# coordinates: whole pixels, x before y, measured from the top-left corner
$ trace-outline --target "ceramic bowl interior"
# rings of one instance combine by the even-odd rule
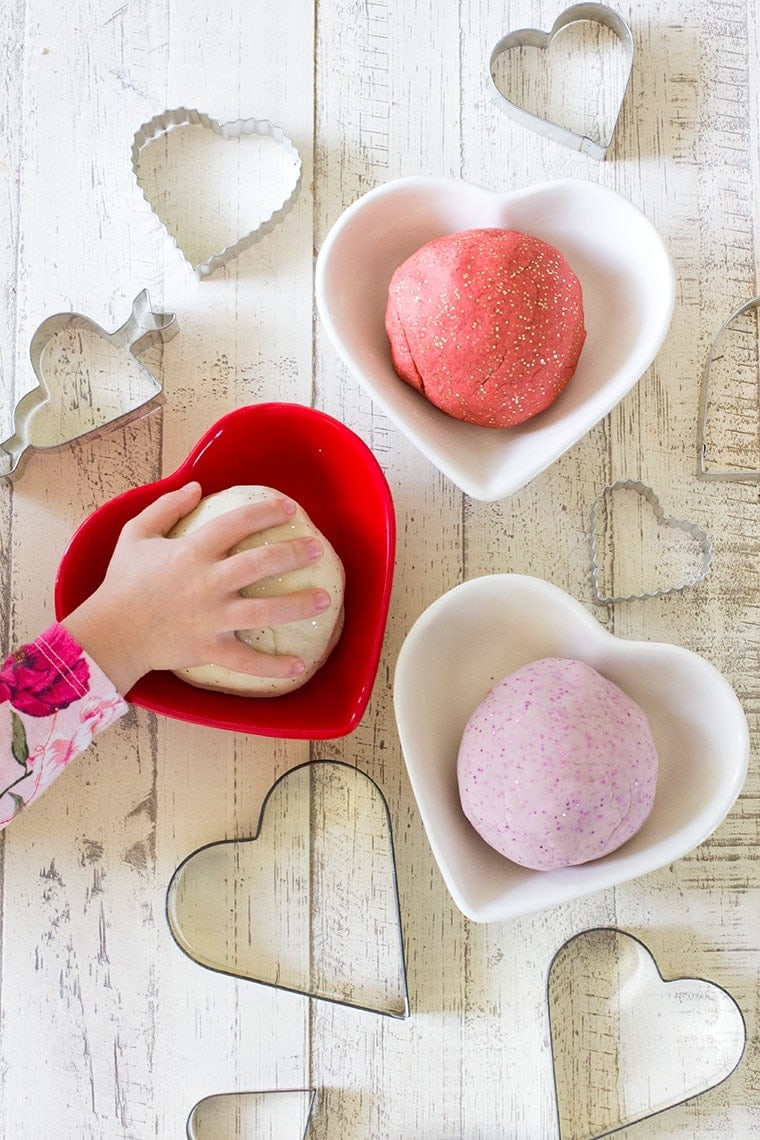
[[[211,427],[176,472],[159,481],[128,490],[100,507],[76,531],[61,559],[56,582],[55,601],[58,618],[71,611],[101,583],[122,525],[163,493],[196,478],[206,495],[240,483],[272,486],[298,501],[333,545],[344,564],[346,574],[345,621],[341,639],[323,667],[305,686],[287,694],[270,698],[243,697],[194,688],[169,672],[152,672],[140,680],[129,694],[131,702],[172,717],[221,728],[284,738],[314,739],[340,737],[353,730],[361,719],[372,690],[384,634],[392,582],[395,548],[395,522],[391,493],[383,473],[368,446],[343,424],[319,411],[297,404],[267,403],[235,409]]]
[[[626,641],[609,634],[582,605],[553,585],[536,578],[507,574],[472,579],[442,596],[422,614],[407,635],[398,658],[394,682],[395,714],[408,772],[431,847],[452,896],[463,913],[476,921],[496,921],[526,914],[621,883],[661,867],[695,849],[719,825],[733,805],[746,776],[749,747],[746,719],[738,700],[721,673],[698,655],[674,645]],[[466,722],[491,687],[499,680],[528,662],[551,656],[578,659],[596,668],[638,702],[650,721],[660,765],[654,808],[641,830],[616,852],[579,866],[550,871],[529,871],[499,854],[482,840],[466,819],[459,801],[456,767],[459,744]]]
[[[614,407],[644,373],[663,342],[670,324],[674,301],[674,273],[667,250],[651,223],[635,206],[616,193],[593,182],[562,180],[500,194],[460,181],[422,176],[391,181],[365,195],[345,211],[330,231],[317,257],[316,293],[319,312],[328,335],[350,370],[382,409],[430,461],[471,497],[490,502],[512,494],[565,452]],[[576,372],[561,396],[545,411],[517,428],[493,429],[462,423],[442,412],[399,378],[393,369],[384,322],[389,281],[396,268],[421,245],[439,235],[479,227],[499,227],[519,230],[549,242],[564,254],[582,283],[587,337]]]

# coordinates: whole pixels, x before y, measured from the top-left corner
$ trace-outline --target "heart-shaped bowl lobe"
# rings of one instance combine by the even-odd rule
[[[502,194],[456,180],[421,176],[391,181],[366,194],[345,211],[331,229],[319,253],[316,270],[316,294],[320,316],[331,341],[353,374],[389,417],[433,464],[472,498],[490,502],[514,493],[571,447],[618,403],[640,378],[660,348],[670,326],[675,294],[674,273],[667,250],[651,223],[635,206],[613,191],[584,180],[560,180]],[[576,372],[558,399],[544,412],[514,429],[493,429],[460,422],[442,412],[398,377],[393,367],[385,325],[388,286],[395,269],[423,244],[441,235],[479,227],[511,228],[545,240],[562,252],[581,281],[587,334]]]
[[[320,670],[300,689],[274,698],[249,698],[191,687],[171,673],[154,671],[141,679],[128,694],[132,703],[179,719],[226,729],[282,738],[319,739],[343,737],[358,725],[371,695],[383,639],[391,591],[395,550],[395,519],[391,493],[382,470],[367,445],[347,427],[319,410],[296,404],[264,403],[235,409],[211,426],[176,472],[154,483],[133,488],[105,503],[79,526],[62,557],[55,585],[56,614],[60,619],[88,597],[102,581],[122,525],[159,496],[196,478],[205,496],[238,484],[269,485],[297,500],[332,544],[344,564],[346,575],[344,628],[338,644]]]
[[[582,605],[558,588],[538,578],[504,573],[470,580],[437,599],[412,626],[399,653],[394,680],[395,715],[410,780],[433,853],[455,903],[468,918],[484,922],[514,918],[626,882],[684,856],[705,840],[725,818],[741,789],[747,772],[749,741],[746,717],[730,685],[712,665],[691,651],[674,645],[620,640],[606,631]],[[489,846],[469,824],[460,803],[457,779],[457,757],[463,730],[472,713],[497,681],[529,662],[548,657],[582,660],[612,681],[640,705],[649,720],[659,759],[659,775],[653,809],[640,831],[619,849],[590,863],[550,871],[534,871],[513,863]]]

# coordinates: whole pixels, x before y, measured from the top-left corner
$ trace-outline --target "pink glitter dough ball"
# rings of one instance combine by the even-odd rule
[[[559,396],[575,372],[586,335],[581,283],[560,251],[536,237],[512,230],[483,228],[443,235],[423,245],[396,269],[390,282],[385,320],[394,369],[400,377],[423,394],[434,405],[455,419],[491,428],[513,427],[542,412]]]
[[[464,731],[458,755],[457,772],[462,809],[473,827],[489,845],[516,863],[539,871],[582,864],[616,850],[640,829],[653,807],[659,761],[648,721],[641,708],[626,693],[586,663],[570,659],[546,658],[527,664],[495,685],[472,715]]]

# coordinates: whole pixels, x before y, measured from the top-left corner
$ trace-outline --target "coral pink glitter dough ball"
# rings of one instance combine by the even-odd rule
[[[398,375],[449,416],[481,426],[499,428],[517,426],[545,409],[560,395],[575,371],[586,335],[580,282],[565,258],[556,248],[537,238],[513,230],[482,228],[444,235],[422,246],[396,270],[390,282],[385,322],[394,367]]]
[[[619,847],[640,829],[652,809],[659,762],[648,721],[642,709],[621,689],[585,663],[571,659],[545,658],[524,666],[495,685],[470,718],[461,740],[457,768],[461,804],[467,818],[486,842],[514,862],[539,871],[580,864],[604,856]]]

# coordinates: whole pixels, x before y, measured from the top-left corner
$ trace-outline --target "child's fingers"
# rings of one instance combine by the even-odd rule
[[[315,537],[302,537],[243,550],[226,559],[218,568],[220,584],[229,591],[236,591],[270,577],[277,576],[296,570],[302,569],[319,560],[323,552],[322,544]]]
[[[214,663],[219,666],[252,676],[282,679],[292,676],[296,677],[302,674],[305,668],[303,661],[295,656],[270,654],[256,651],[232,635],[217,650]]]
[[[191,533],[193,542],[200,544],[210,557],[217,557],[226,553],[242,540],[261,531],[287,523],[294,515],[297,506],[292,500],[282,497],[244,505],[208,521]]]
[[[263,598],[245,598],[241,597],[230,604],[227,614],[231,629],[257,629],[280,625],[285,623],[313,618],[327,609],[331,602],[330,594],[324,589],[308,589],[291,593]]]
[[[124,530],[137,537],[157,537],[166,535],[176,524],[198,505],[202,493],[200,483],[191,482],[177,490],[164,494],[125,524]]]

